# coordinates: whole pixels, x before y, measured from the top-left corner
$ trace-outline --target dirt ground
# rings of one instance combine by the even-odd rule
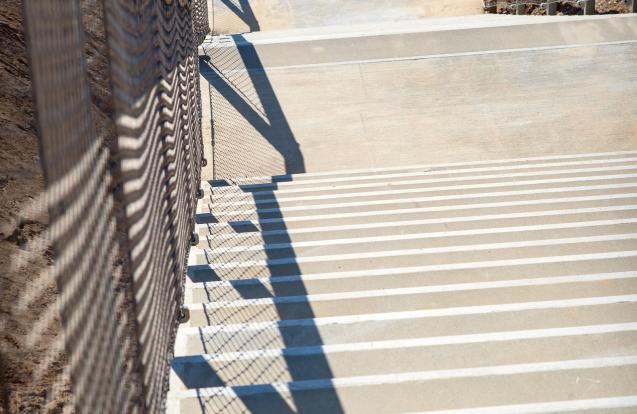
[[[628,7],[625,0],[596,0],[596,14],[609,14],[628,13]],[[558,15],[576,15],[583,14],[583,8],[576,5],[576,1],[563,1],[558,3],[557,12]],[[506,1],[498,0],[498,13],[505,14],[513,14],[516,12],[513,8],[508,6],[516,2],[513,0]],[[526,8],[526,13],[530,15],[542,15],[546,14],[545,10],[538,6],[534,5],[528,5]],[[536,2],[533,0],[528,1],[528,3]],[[538,0],[537,3],[542,3]]]
[[[46,239],[47,218],[45,205],[39,201],[44,189],[44,179],[40,163],[23,26],[21,1],[5,1],[0,9],[0,107],[0,412],[22,413],[43,412],[59,413],[70,400],[71,393],[68,379],[60,377],[66,364],[65,354],[59,354],[40,376],[34,379],[44,355],[61,334],[59,320],[54,320],[44,331],[33,346],[27,347],[26,338],[46,309],[56,306],[57,291],[54,283],[50,282],[42,289],[40,276],[52,264],[52,251]],[[105,39],[101,22],[101,2],[97,0],[82,0],[83,17],[87,35],[86,54],[93,97],[93,111],[99,133],[109,142],[114,135],[110,114],[108,63],[104,49]],[[17,299],[29,291],[38,291],[37,295],[24,310],[17,312]]]
[[[12,2],[6,1],[0,10],[0,83],[2,90],[0,97],[0,341],[0,411],[27,413],[40,411],[59,412],[68,398],[68,385],[58,394],[59,400],[47,402],[47,392],[61,373],[65,363],[63,355],[50,366],[38,381],[34,381],[33,376],[41,358],[60,333],[57,320],[47,328],[33,347],[26,347],[25,339],[42,312],[55,302],[57,295],[54,284],[47,286],[23,312],[15,313],[17,298],[20,294],[29,290],[32,283],[51,262],[51,252],[47,245],[38,241],[47,227],[47,216],[42,210],[22,220],[18,220],[19,215],[33,206],[38,207],[34,202],[43,191],[44,182],[39,162],[38,145],[31,102],[31,90],[22,24],[22,6],[20,1]]]

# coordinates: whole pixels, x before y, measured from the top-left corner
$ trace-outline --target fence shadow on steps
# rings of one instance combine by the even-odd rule
[[[204,301],[211,302],[307,295],[307,291],[301,280],[290,283],[271,283],[272,279],[284,276],[297,276],[301,274],[293,248],[264,249],[266,245],[291,243],[284,219],[277,210],[279,206],[274,190],[277,186],[253,188],[247,180],[240,180],[241,186],[230,186],[242,177],[298,173],[305,172],[303,157],[273,88],[255,50],[239,35],[234,39],[242,43],[242,47],[214,47],[206,49],[208,56],[200,60],[201,72],[209,83],[214,129],[214,170],[213,193],[208,197],[209,213],[197,215],[199,222],[208,223],[207,260],[211,265],[192,268],[189,277],[196,282],[229,281],[224,285],[206,282]],[[234,359],[215,364],[199,364],[206,372],[197,374],[198,382],[185,385],[193,388],[234,387],[237,396],[199,396],[201,412],[244,412],[241,407],[252,413],[342,413],[343,409],[334,389],[329,387],[314,392],[292,391],[289,396],[279,392],[272,384],[308,380],[332,381],[333,374],[325,355],[319,353],[303,359],[285,354],[285,349],[301,346],[321,347],[323,343],[317,327],[311,323],[300,328],[283,327],[275,321],[289,319],[314,319],[314,314],[309,303],[282,304],[275,302],[273,306],[246,305],[222,310],[207,307],[204,312],[207,325],[222,325],[268,321],[273,322],[268,328],[254,329],[247,327],[228,333],[199,335],[205,354],[213,355],[231,351],[262,351],[270,349],[284,349],[283,355],[276,358]],[[241,391],[244,387],[260,389],[266,397],[257,398]],[[282,258],[288,259],[286,266],[273,266],[270,261]],[[280,175],[272,181],[291,181],[291,175]],[[253,266],[245,267],[248,262],[259,262]],[[257,205],[269,211],[255,210]],[[275,234],[263,231],[276,230]]]

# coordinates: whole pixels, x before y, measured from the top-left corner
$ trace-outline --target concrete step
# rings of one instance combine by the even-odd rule
[[[254,253],[248,252],[244,255],[236,254],[233,261],[220,264],[209,264],[197,269],[205,272],[205,266],[220,280],[322,274],[339,273],[344,277],[346,272],[355,272],[415,266],[434,266],[493,260],[503,260],[529,258],[540,258],[557,254],[564,255],[629,251],[637,249],[637,233],[627,233],[623,232],[614,234],[513,242],[468,244],[467,245],[387,250],[392,248],[391,242],[373,251],[342,254],[295,257],[261,260],[252,258]],[[202,265],[208,262],[204,255],[194,255],[190,257],[191,265]],[[629,228],[625,231],[635,231]]]
[[[542,258],[535,258],[494,261],[482,261],[449,266],[420,266],[412,268],[383,269],[364,272],[352,272],[336,279],[324,274],[269,278],[261,278],[225,281],[205,281],[206,272],[198,279],[196,273],[189,276],[186,285],[187,302],[195,304],[201,303],[234,301],[248,299],[296,297],[303,297],[307,295],[325,295],[384,289],[417,288],[429,287],[434,291],[469,289],[479,289],[492,283],[506,282],[517,283],[528,279],[529,283],[538,278],[553,278],[634,271],[637,258],[637,250],[613,254],[603,253],[596,253],[584,255],[550,256]]]
[[[608,194],[618,194],[635,193],[635,179],[637,175],[627,174],[610,176],[588,180],[584,178],[566,181],[556,181],[530,184],[521,183],[492,188],[465,188],[461,186],[442,189],[424,189],[404,190],[348,199],[331,199],[293,206],[274,206],[252,209],[248,205],[246,210],[242,205],[211,211],[211,206],[199,204],[199,212],[195,217],[198,224],[207,224],[221,222],[289,218],[316,215],[340,214],[421,207],[456,207],[462,205],[475,206],[476,202],[521,202],[527,200],[536,200],[542,198],[555,198],[555,194],[568,195],[572,197]]]
[[[416,57],[483,53],[493,51],[538,48],[562,47],[577,44],[588,44],[634,40],[637,36],[635,25],[636,17],[631,15],[539,18],[531,19],[527,17],[488,15],[466,18],[421,19],[408,23],[384,23],[380,25],[361,25],[348,28],[333,26],[329,28],[273,33],[248,33],[226,36],[214,37],[202,45],[202,50],[210,56],[212,64],[225,73],[231,70],[263,69],[312,65],[319,65],[378,60],[393,60]],[[229,56],[242,56],[241,67]]]
[[[277,36],[277,31],[296,32],[312,31],[332,34],[336,31],[355,34],[358,27],[369,25],[376,28],[381,27],[416,24],[425,17],[479,15],[483,14],[483,3],[479,0],[395,0],[390,3],[378,0],[369,0],[363,3],[357,0],[343,0],[337,5],[331,0],[298,1],[262,0],[253,0],[235,3],[213,1],[209,6],[210,22],[216,33],[234,33],[255,32],[272,37]],[[348,26],[334,26],[339,24]]]
[[[626,233],[632,231],[637,223],[637,218],[635,214],[613,219],[530,225],[521,224],[516,226],[434,231],[424,228],[422,232],[407,232],[384,235],[335,239],[322,239],[310,241],[275,243],[267,242],[261,245],[231,247],[226,244],[214,245],[211,249],[191,250],[193,264],[209,264],[216,265],[236,261],[236,257],[242,260],[265,260],[292,259],[318,256],[351,254],[394,250],[430,248],[486,244],[515,243],[522,237],[528,241],[558,238],[572,238]]]
[[[637,358],[633,356],[567,360],[443,370],[418,371],[402,374],[391,374],[318,380],[296,381],[290,383],[278,382],[273,384],[188,390],[174,393],[178,399],[178,407],[185,412],[203,411],[248,412],[298,412],[311,413],[342,412],[361,413],[420,412],[426,410],[459,409],[469,407],[483,407],[516,404],[537,404],[553,401],[569,401],[572,405],[579,399],[607,399],[620,396],[632,396],[637,386],[637,380],[634,374]]]
[[[384,174],[360,175],[351,176],[347,175],[331,178],[322,178],[268,185],[238,185],[219,187],[206,183],[203,187],[208,194],[211,202],[223,205],[228,202],[239,202],[243,200],[267,200],[272,198],[291,199],[300,197],[333,194],[346,194],[399,187],[412,188],[420,186],[436,186],[444,183],[467,184],[475,184],[502,181],[506,179],[556,178],[572,175],[598,172],[608,174],[614,171],[634,170],[637,157],[624,156],[616,159],[593,159],[574,161],[513,165],[490,167],[462,168],[436,171],[435,167],[424,167],[420,170],[401,172],[388,172]]]
[[[406,180],[399,182],[380,183],[378,188],[368,189],[337,188],[331,191],[322,193],[313,193],[309,195],[292,195],[273,193],[263,197],[256,198],[249,194],[202,202],[199,207],[204,207],[203,211],[217,211],[245,209],[249,207],[257,209],[267,209],[340,202],[347,203],[351,202],[373,200],[379,197],[386,199],[403,197],[407,194],[419,195],[427,193],[433,195],[440,195],[450,193],[455,190],[471,191],[477,189],[491,190],[510,189],[522,187],[530,189],[542,185],[549,187],[557,183],[567,183],[571,185],[586,182],[594,183],[624,178],[634,178],[637,174],[637,168],[634,161],[627,165],[609,167],[581,169],[556,174],[552,171],[547,171],[530,175],[526,174],[522,175],[514,174],[503,176],[499,175],[477,180],[436,179]]]
[[[195,327],[181,326],[175,350],[176,355],[216,354],[302,347],[328,346],[332,345],[432,337],[481,334],[492,332],[520,331],[530,329],[545,329],[633,322],[637,311],[637,295],[602,296],[562,300],[511,303],[499,306],[463,307],[437,311],[412,311],[366,314],[361,315],[268,322],[218,325]]]
[[[357,184],[372,183],[391,179],[427,175],[472,176],[478,174],[505,172],[543,171],[549,169],[556,170],[576,167],[580,168],[609,165],[628,162],[637,155],[637,151],[617,151],[585,154],[558,155],[482,161],[459,162],[438,164],[356,169],[256,177],[235,178],[231,180],[215,180],[203,181],[202,184],[208,192],[213,187],[215,194],[282,190],[310,189],[320,186],[335,184]]]
[[[289,235],[290,240],[298,234],[328,232],[341,228],[353,230],[369,226],[384,226],[388,223],[411,222],[428,220],[433,225],[447,222],[451,227],[455,223],[521,217],[543,216],[551,211],[577,211],[583,209],[610,209],[633,204],[637,198],[637,192],[628,192],[620,191],[611,193],[595,190],[593,195],[581,191],[575,196],[554,194],[548,197],[539,196],[533,199],[482,202],[478,200],[465,204],[424,207],[408,207],[336,214],[319,214],[282,218],[247,220],[240,219],[223,222],[196,225],[196,229],[201,236],[211,235],[217,244],[224,244],[226,238],[253,238],[261,236],[268,241],[274,236]],[[202,236],[202,242],[207,243],[207,239]]]
[[[402,373],[408,372],[458,369],[500,365],[523,364],[562,360],[637,355],[637,323],[558,328],[439,337],[412,338],[408,339],[345,344],[320,347],[302,347],[279,349],[266,349],[250,352],[199,355],[178,357],[173,360],[172,389],[181,389],[264,384],[280,382],[287,382]]]
[[[532,212],[527,212],[464,217],[422,218],[414,220],[406,220],[379,222],[375,220],[370,223],[302,228],[298,229],[284,229],[256,232],[203,234],[198,247],[213,250],[222,250],[229,251],[248,247],[253,248],[261,248],[274,245],[291,245],[298,247],[327,240],[335,240],[415,234],[429,232],[460,231],[521,226],[535,226],[589,222],[633,218],[637,216],[637,196],[631,201],[635,204],[629,204]],[[401,219],[401,215],[396,215],[393,220]]]
[[[505,299],[506,303],[529,302],[582,298],[596,295],[615,296],[625,294],[637,294],[637,272],[626,272],[613,274],[587,275],[567,277],[495,282],[469,286],[448,286],[446,291],[437,291],[432,287],[416,287],[374,290],[320,295],[298,296],[269,299],[257,299],[189,305],[190,317],[188,325],[194,326],[265,322],[274,322],[278,320],[288,320],[348,316],[362,314],[425,310],[448,310],[460,302],[466,307],[498,305]]]

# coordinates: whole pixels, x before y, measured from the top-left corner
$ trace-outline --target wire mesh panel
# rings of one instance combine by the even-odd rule
[[[192,12],[193,28],[194,38],[197,44],[201,44],[204,40],[206,36],[210,33],[210,28],[208,16],[208,0],[192,0]]]
[[[50,218],[49,234],[54,248],[53,270],[59,293],[58,303],[68,357],[75,406],[79,412],[129,412],[136,389],[131,372],[126,367],[123,342],[118,324],[126,325],[113,310],[119,307],[113,276],[117,246],[114,240],[115,222],[113,215],[113,199],[109,191],[111,179],[108,168],[109,153],[96,133],[91,110],[91,100],[85,59],[79,2],[66,0],[28,0],[25,5],[31,71],[39,131],[41,157],[47,185],[46,196]]]
[[[198,90],[198,71],[191,13],[188,3],[183,1],[134,1],[120,0],[106,3],[107,36],[111,54],[111,67],[116,124],[118,133],[117,147],[118,159],[116,175],[121,187],[119,195],[125,207],[124,217],[130,264],[135,293],[136,313],[139,328],[140,358],[143,374],[145,406],[152,412],[162,409],[168,386],[168,373],[182,293],[185,264],[196,204],[195,193],[199,186],[202,153],[200,104]]]
[[[98,133],[93,115],[80,0],[27,0],[24,5],[43,166],[47,183],[46,199],[50,217],[50,235],[54,248],[53,271],[60,295],[57,299],[68,361],[74,404],[66,409],[81,412],[161,412],[165,407],[171,357],[182,300],[184,277],[202,164],[201,111],[197,42],[205,36],[208,12],[194,13],[189,1],[104,1],[106,33],[112,86],[107,95],[112,99],[116,132],[115,143],[104,142],[106,134]]]

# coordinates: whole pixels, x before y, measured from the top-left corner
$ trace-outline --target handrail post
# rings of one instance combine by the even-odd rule
[[[485,0],[483,1],[484,7],[484,9],[486,13],[497,13],[497,0]]]
[[[547,0],[546,7],[546,14],[549,15],[556,15],[557,11],[557,1],[555,0]]]
[[[591,15],[595,14],[595,0],[584,0],[584,14],[587,15]]]

